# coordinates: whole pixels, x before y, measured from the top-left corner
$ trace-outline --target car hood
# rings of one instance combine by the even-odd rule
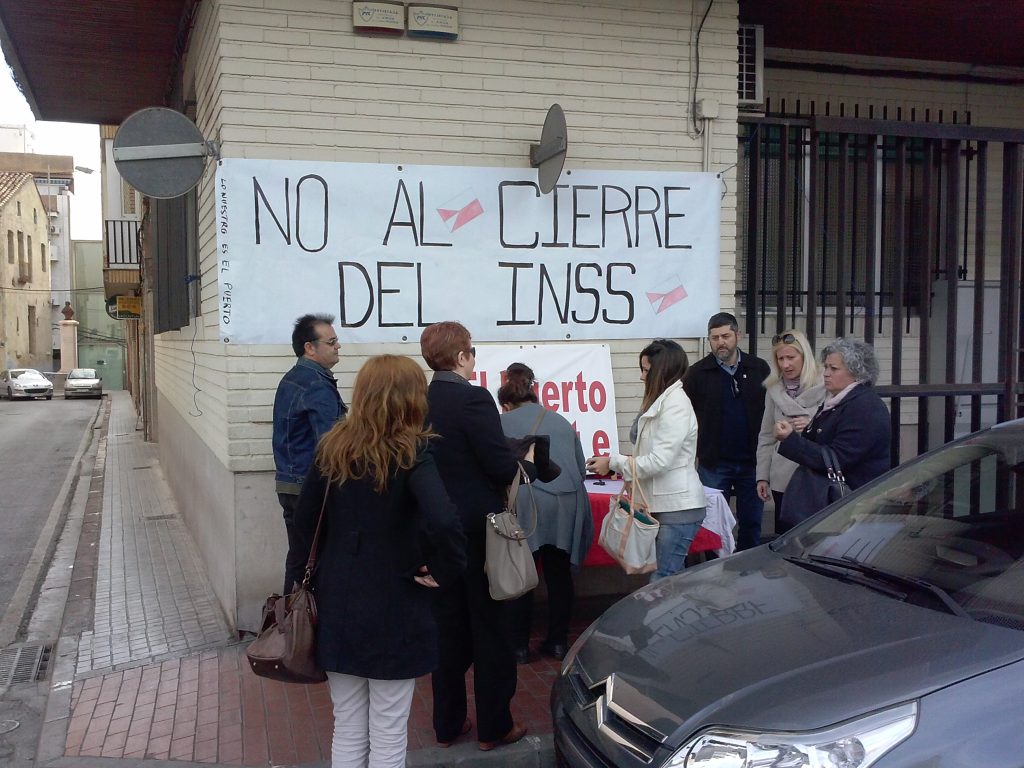
[[[49,384],[50,382],[48,379],[42,376],[30,375],[26,374],[11,380],[18,384],[36,386],[43,384]]]
[[[101,381],[97,378],[70,378],[66,380],[68,384],[83,386],[93,386],[99,384]]]
[[[623,706],[675,744],[699,728],[712,724],[775,730],[802,730],[823,727],[870,710],[913,699],[977,674],[1024,658],[1024,631],[1003,628],[902,602],[865,587],[841,582],[790,563],[764,546],[650,585],[618,602],[596,622],[592,634],[577,656],[578,666],[595,687],[613,675]]]

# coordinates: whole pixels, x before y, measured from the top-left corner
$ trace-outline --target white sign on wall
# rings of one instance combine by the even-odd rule
[[[416,341],[425,326],[441,320],[458,319],[481,341],[530,341],[703,336],[708,316],[719,310],[719,182],[714,174],[617,171],[565,171],[553,193],[541,195],[534,170],[523,169],[224,159],[217,164],[216,201],[221,338],[230,343],[288,343],[294,318],[310,311],[336,314],[336,327],[345,342]]]
[[[586,456],[618,452],[615,396],[609,347],[601,344],[571,344],[567,345],[476,345],[476,367],[472,381],[490,391],[496,402],[498,389],[504,382],[503,372],[514,362],[524,363],[533,370],[537,382],[536,393],[540,404],[566,418],[577,430]]]

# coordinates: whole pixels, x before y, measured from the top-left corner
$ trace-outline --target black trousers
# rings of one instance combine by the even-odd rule
[[[484,533],[467,534],[467,570],[455,584],[434,590],[434,612],[438,630],[439,666],[432,676],[433,706],[433,727],[438,741],[452,741],[460,732],[467,715],[466,672],[473,665],[478,740],[495,741],[506,736],[513,726],[510,704],[517,687],[517,668],[512,648],[507,635],[507,604],[490,598],[484,567]]]
[[[570,553],[550,545],[543,545],[535,554],[535,559],[541,564],[548,598],[546,644],[567,644],[569,626],[574,598],[574,586],[571,572]],[[532,590],[509,604],[510,634],[514,648],[528,648],[532,618],[534,594]]]
[[[781,514],[784,496],[784,493],[780,492],[772,491],[774,506],[774,534],[779,535],[785,532],[791,527],[784,524],[781,520]]]
[[[294,584],[291,574],[301,573],[307,563],[296,554],[301,550],[302,542],[298,539],[294,524],[294,519],[299,495],[278,493],[278,499],[283,511],[283,517],[286,529],[289,548],[286,558],[284,584],[281,595],[289,595]]]

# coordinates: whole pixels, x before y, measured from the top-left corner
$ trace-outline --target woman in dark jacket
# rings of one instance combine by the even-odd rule
[[[318,446],[315,463],[303,486],[296,512],[299,547],[287,561],[306,563],[324,498],[328,494],[317,564],[312,584],[318,607],[317,660],[327,674],[334,709],[335,725],[332,746],[332,767],[365,765],[371,752],[376,766],[405,766],[408,722],[415,678],[435,670],[439,660],[437,634],[428,594],[436,588],[454,583],[465,566],[465,539],[453,504],[449,501],[431,454],[426,449],[426,380],[420,367],[408,357],[385,355],[368,359],[356,377],[350,415],[331,429]],[[302,571],[288,574],[297,581],[303,580]]]
[[[778,454],[799,464],[783,498],[782,523],[788,527],[816,513],[822,508],[812,495],[799,489],[827,482],[822,446],[831,447],[849,488],[855,489],[890,469],[891,422],[889,412],[874,388],[879,369],[873,347],[860,340],[839,338],[824,348],[822,358],[824,362],[823,379],[827,395],[822,405],[802,433],[796,432],[787,420],[775,422],[774,433],[779,443]]]
[[[445,748],[473,727],[467,715],[466,672],[473,666],[479,748],[485,751],[522,739],[527,729],[513,720],[509,706],[517,686],[516,660],[507,633],[506,604],[491,599],[484,566],[486,515],[503,511],[506,501],[506,489],[520,468],[504,437],[495,401],[487,390],[469,383],[475,367],[475,350],[468,330],[458,322],[445,321],[427,327],[420,338],[422,356],[434,372],[428,391],[428,424],[440,437],[435,448],[437,465],[450,497],[454,501],[467,538],[467,569],[455,583],[437,591],[434,602],[439,631],[441,662],[432,677],[433,699],[433,725],[439,745]],[[523,464],[532,479],[536,477],[531,448]]]
[[[540,646],[540,653],[561,660],[566,656],[568,632],[574,597],[572,568],[581,566],[593,541],[593,522],[589,500],[584,483],[586,461],[578,434],[564,417],[541,406],[535,391],[537,383],[532,369],[520,362],[508,366],[506,382],[498,390],[497,397],[502,410],[501,421],[505,434],[511,438],[521,438],[529,434],[546,435],[550,437],[550,457],[562,470],[553,481],[532,483],[532,489],[521,490],[516,501],[521,524],[527,529],[534,529],[529,541],[532,550],[541,563],[547,594],[547,637]],[[529,661],[529,642],[533,597],[532,590],[511,604],[511,632],[517,662],[523,664]]]

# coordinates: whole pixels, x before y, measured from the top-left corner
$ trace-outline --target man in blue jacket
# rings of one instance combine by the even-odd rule
[[[330,370],[339,362],[339,341],[333,325],[334,316],[322,314],[308,314],[296,319],[292,335],[292,346],[297,358],[296,364],[285,374],[277,388],[273,412],[273,451],[276,470],[276,490],[283,512],[290,551],[298,551],[293,521],[301,486],[313,463],[318,442],[348,410],[339,395],[337,382]],[[286,563],[285,574],[300,571],[303,564]],[[283,594],[289,594],[294,583],[286,574]]]
[[[697,454],[699,475],[705,486],[720,489],[727,497],[736,494],[737,551],[760,544],[763,504],[756,491],[756,447],[765,405],[764,381],[770,372],[768,364],[756,356],[741,353],[739,346],[741,336],[735,316],[722,312],[712,316],[708,323],[708,340],[712,352],[690,367],[684,379],[683,386],[692,403],[698,422]]]

